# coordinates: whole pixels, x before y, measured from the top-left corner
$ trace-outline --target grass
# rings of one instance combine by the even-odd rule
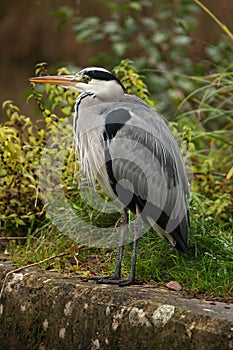
[[[146,275],[151,276],[157,283],[162,283],[174,280],[180,283],[188,295],[202,295],[207,298],[222,297],[233,297],[232,265],[233,261],[232,254],[232,236],[226,234],[223,240],[218,227],[213,224],[202,226],[199,231],[192,230],[190,236],[189,250],[187,256],[182,256],[175,251],[170,249],[166,242],[156,242],[157,239],[150,235],[143,237],[142,248],[139,259],[138,272],[140,276]],[[205,231],[209,229],[208,233]]]
[[[151,230],[140,239],[137,264],[137,278],[144,280],[154,285],[162,285],[172,280],[177,281],[182,287],[184,293],[188,296],[203,297],[210,299],[233,300],[233,280],[232,276],[233,254],[233,232],[230,226],[216,224],[212,218],[205,218],[198,209],[193,209],[191,215],[192,228],[190,234],[189,250],[186,256],[182,256],[165,241],[158,237],[156,233]],[[33,234],[29,236],[25,244],[21,245],[12,244],[9,250],[12,262],[17,266],[21,266],[58,255],[58,257],[41,264],[41,268],[57,271],[67,275],[73,274],[86,276],[103,274],[107,275],[113,273],[115,266],[115,261],[118,249],[97,249],[78,244],[59,233],[52,224],[48,223]],[[132,244],[126,244],[122,268],[122,273],[125,277],[129,274],[132,250]],[[65,255],[60,257],[61,253]]]
[[[190,296],[203,296],[210,299],[217,298],[233,298],[233,277],[232,273],[233,259],[233,232],[232,225],[216,224],[212,218],[207,218],[195,209],[191,211],[191,227],[189,245],[189,249],[187,255],[182,256],[165,241],[157,237],[155,233],[151,231],[141,238],[138,258],[137,271],[138,277],[142,279],[146,277],[147,281],[155,282],[162,285],[167,282],[174,280],[180,283],[184,291]],[[130,257],[127,258],[127,270],[130,263]],[[127,249],[128,254],[131,252]]]

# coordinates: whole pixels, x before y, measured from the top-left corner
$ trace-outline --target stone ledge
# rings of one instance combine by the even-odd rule
[[[135,286],[124,288],[120,288],[116,286],[98,285],[91,282],[82,282],[74,277],[65,278],[58,274],[38,270],[26,269],[20,272],[10,275],[6,283],[0,304],[0,350],[6,350],[36,349],[43,350],[49,349],[102,350],[135,350],[197,349],[220,350],[233,349],[233,304],[218,303],[182,298],[181,294],[163,289]],[[8,264],[0,264],[0,277],[2,281],[5,275],[12,267]]]

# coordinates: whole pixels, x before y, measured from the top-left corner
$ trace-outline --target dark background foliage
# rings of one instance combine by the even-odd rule
[[[1,54],[0,77],[0,102],[13,98],[16,104],[21,106],[23,112],[32,112],[32,105],[28,105],[25,100],[25,92],[28,88],[28,78],[34,74],[34,66],[39,62],[46,62],[55,66],[69,64],[79,67],[83,67],[93,63],[103,52],[107,52],[105,59],[98,62],[110,69],[115,65],[120,53],[111,62],[112,52],[109,48],[109,39],[112,30],[116,32],[113,27],[106,25],[103,35],[104,39],[96,42],[96,38],[92,40],[92,44],[85,39],[80,42],[81,33],[77,32],[78,23],[87,17],[98,17],[101,22],[98,31],[102,29],[102,23],[106,22],[117,23],[130,13],[137,20],[134,26],[137,37],[150,39],[150,34],[154,32],[153,45],[146,42],[140,46],[149,45],[151,61],[149,65],[158,70],[166,69],[169,61],[169,69],[174,70],[185,64],[184,55],[193,60],[197,64],[208,58],[207,51],[207,46],[212,45],[213,51],[211,56],[219,56],[215,46],[222,38],[222,31],[211,18],[202,11],[194,11],[188,7],[196,7],[193,1],[158,1],[154,0],[133,2],[143,7],[143,11],[131,8],[128,12],[130,1],[82,0],[69,0],[31,1],[23,0],[19,2],[12,0],[1,0],[0,5],[0,40]],[[233,2],[226,0],[220,1],[216,0],[205,0],[204,2],[231,30],[233,26],[232,22]],[[127,57],[131,58],[142,57],[148,59],[144,55],[146,48],[137,48],[138,43],[133,39],[134,33],[129,33],[130,37],[126,44],[130,46],[130,56],[127,48]],[[177,39],[173,34],[182,28],[190,35],[187,42],[181,40],[172,46],[168,45],[166,52],[160,48],[166,44],[168,36],[169,43]],[[158,81],[155,85],[166,85],[167,75],[158,71]],[[143,16],[155,19],[153,26],[149,23],[144,23],[143,28],[139,27]],[[123,31],[119,30],[121,38],[120,43],[125,46]],[[0,121],[4,118],[4,112],[0,111]],[[114,9],[112,4],[119,8],[123,7],[122,11]],[[188,28],[183,27],[183,23],[189,23]],[[72,21],[67,21],[67,16],[72,18]],[[146,2],[149,6],[143,6]],[[118,51],[122,50],[118,45]],[[155,58],[151,58],[154,52]],[[156,57],[162,55],[160,59]],[[79,35],[79,41],[76,40]]]

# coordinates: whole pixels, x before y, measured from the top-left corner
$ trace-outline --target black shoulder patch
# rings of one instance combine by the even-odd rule
[[[108,114],[106,118],[105,124],[105,128],[103,136],[105,141],[108,139],[110,140],[115,137],[116,133],[122,128],[131,117],[130,113],[125,109],[124,108],[121,108],[114,110],[109,113]]]

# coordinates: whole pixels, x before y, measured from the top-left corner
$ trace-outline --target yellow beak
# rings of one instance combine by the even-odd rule
[[[48,76],[34,77],[29,79],[30,81],[30,82],[46,84],[60,85],[66,87],[75,88],[77,82],[82,82],[82,77],[76,77],[73,75],[62,75],[60,76]]]

